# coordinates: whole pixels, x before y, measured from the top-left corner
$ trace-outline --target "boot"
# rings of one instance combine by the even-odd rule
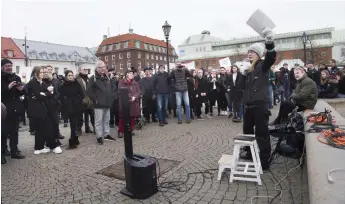
[[[11,153],[11,158],[18,159],[23,159],[26,157],[19,152],[17,150],[15,153]]]
[[[77,144],[76,139],[69,139],[69,147],[70,149],[74,149],[77,148]]]
[[[93,133],[93,131],[88,127],[85,128],[85,133]]]
[[[79,139],[78,138],[80,137],[76,137],[76,145],[80,145]]]

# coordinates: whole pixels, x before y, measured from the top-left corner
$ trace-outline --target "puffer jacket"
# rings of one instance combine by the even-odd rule
[[[304,75],[301,79],[297,81],[297,85],[295,89],[291,95],[291,97],[295,102],[297,106],[300,105],[308,109],[314,109],[315,105],[316,105],[318,94],[318,90],[315,82],[306,75]]]
[[[92,100],[94,107],[95,108],[109,108],[111,107],[116,96],[116,88],[109,78],[106,76],[101,76],[96,72],[94,76],[90,77],[89,82],[87,88],[87,96]]]
[[[174,86],[175,92],[181,92],[188,91],[187,78],[188,77],[193,77],[189,70],[185,68],[177,68],[171,72],[171,78],[172,78],[174,82]]]
[[[268,102],[268,95],[269,75],[269,71],[271,67],[274,63],[276,59],[276,53],[274,49],[274,43],[265,45],[267,50],[264,61],[260,59],[252,65],[254,68],[245,72],[245,84],[244,99],[244,103],[249,106],[267,106]]]
[[[333,77],[334,76],[330,76],[325,80],[321,80],[319,94],[319,98],[336,98],[338,94],[338,80]]]

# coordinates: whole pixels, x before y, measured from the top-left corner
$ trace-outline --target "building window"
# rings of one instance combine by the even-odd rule
[[[127,52],[127,58],[130,58],[131,57],[131,53],[129,52]]]
[[[131,67],[131,60],[127,60],[127,68],[130,69]]]
[[[121,53],[119,53],[119,59],[123,59],[123,54]]]
[[[166,57],[164,57],[164,61],[166,61]]]
[[[47,54],[46,53],[42,53],[41,55],[43,59],[47,59]]]
[[[326,57],[327,55],[327,51],[321,51],[321,55],[322,57]]]
[[[144,48],[147,49],[148,49],[148,44],[144,43]]]
[[[146,54],[146,59],[149,59],[149,54]]]
[[[163,59],[163,57],[161,55],[160,58],[161,62]]]
[[[55,73],[58,73],[59,72],[59,68],[57,67],[55,67],[54,70]]]
[[[112,68],[115,69],[116,69],[116,64],[112,64]]]
[[[105,56],[105,61],[108,61],[108,56]]]
[[[146,67],[149,67],[150,63],[148,61],[146,64]]]
[[[141,62],[138,62],[138,68],[141,68]]]
[[[341,57],[344,57],[345,55],[345,48],[342,48],[341,51]]]
[[[149,50],[153,50],[153,49],[152,45],[149,45]]]
[[[140,41],[136,41],[135,46],[136,44],[136,48],[140,48]]]
[[[138,57],[140,60],[141,56],[141,53],[139,51],[138,53]]]
[[[156,56],[156,60],[159,60],[159,56],[157,54]]]
[[[101,51],[104,52],[106,51],[106,46],[102,46]]]
[[[152,53],[151,55],[151,59],[154,59],[154,55]]]
[[[113,44],[109,44],[111,45],[108,45],[108,51],[112,51],[113,47]]]
[[[299,59],[299,55],[296,53],[293,54],[293,59]]]
[[[120,63],[120,70],[123,70],[123,63]]]
[[[120,49],[120,43],[116,43],[116,45],[115,43],[116,49]]]
[[[7,52],[8,57],[13,57],[13,51],[9,50]]]
[[[153,46],[153,50],[156,51],[157,51],[157,47],[155,46]]]
[[[36,52],[32,52],[31,54],[30,52],[30,57],[34,59],[37,57],[37,53]]]
[[[20,68],[20,66],[16,66],[16,74],[19,74]]]
[[[128,48],[128,41],[127,41],[125,42],[124,43],[124,48]]]
[[[112,56],[112,60],[114,61],[116,56],[115,55],[114,53]]]

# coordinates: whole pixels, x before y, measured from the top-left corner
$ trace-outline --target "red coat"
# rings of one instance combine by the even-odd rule
[[[139,86],[137,82],[133,80],[130,82],[126,79],[122,79],[121,81],[120,79],[118,86],[118,90],[120,90],[122,88],[127,88],[128,90],[128,94],[130,110],[130,116],[132,117],[136,117],[141,115],[140,106],[140,94],[141,92]],[[120,97],[119,104],[119,116],[122,117],[121,99],[121,95]],[[133,95],[135,98],[135,100],[133,102],[132,99]]]

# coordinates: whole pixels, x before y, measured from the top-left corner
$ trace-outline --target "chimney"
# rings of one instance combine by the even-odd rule
[[[103,35],[103,40],[107,39],[107,35]]]
[[[133,34],[133,29],[131,28],[129,28],[129,34]]]

